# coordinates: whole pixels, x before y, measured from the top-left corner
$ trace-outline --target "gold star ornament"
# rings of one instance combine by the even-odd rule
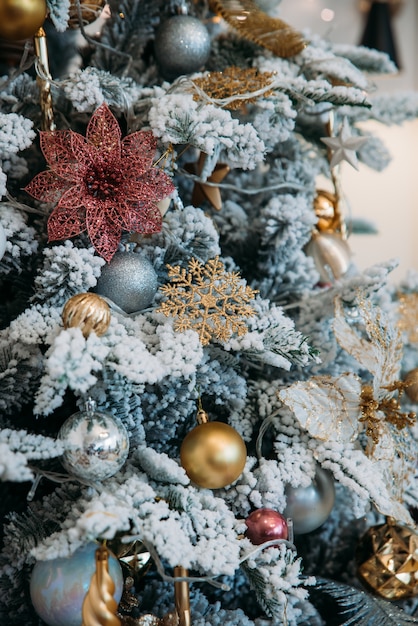
[[[220,191],[218,186],[226,176],[230,170],[229,165],[218,163],[215,167],[211,175],[205,180],[196,180],[192,195],[192,204],[196,207],[200,207],[204,201],[208,201],[213,208],[219,211],[222,207],[222,201]],[[195,176],[201,177],[207,154],[201,152],[197,163],[189,163],[185,165],[186,171]]]

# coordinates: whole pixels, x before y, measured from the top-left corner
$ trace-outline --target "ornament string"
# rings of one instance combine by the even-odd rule
[[[289,86],[289,83],[278,79],[274,79],[264,87],[242,93],[238,93],[228,97],[222,98],[213,98],[193,81],[184,77],[179,77],[172,85],[166,93],[183,91],[184,92],[194,92],[204,104],[212,104],[222,108],[226,108],[235,101],[240,100],[244,102],[249,100],[258,98],[275,89],[282,91],[301,104],[306,107],[312,106],[313,102],[310,98],[295,91]]]
[[[84,26],[82,15],[82,11],[81,4],[80,0],[75,0],[75,4],[77,9],[77,14],[79,22],[80,33],[87,42],[95,47],[100,48],[109,52],[113,55],[120,56],[128,60],[124,69],[122,76],[128,74],[133,58],[131,55],[113,47],[96,40],[90,37],[87,33]]]
[[[60,483],[70,482],[74,480],[72,477],[66,474],[62,474],[49,471],[41,470],[28,464],[28,468],[35,473],[35,477],[33,481],[32,485],[26,497],[28,502],[31,502],[34,498],[37,489],[39,485],[42,478],[47,478],[53,482]]]
[[[262,449],[263,439],[266,432],[270,426],[273,422],[274,418],[279,415],[279,410],[276,410],[273,414],[268,417],[264,419],[260,427],[256,442],[256,451],[257,457],[259,461],[263,458]]]
[[[279,183],[259,188],[248,189],[225,183],[215,183],[208,180],[202,180],[200,177],[190,173],[180,168],[179,173],[192,180],[198,182],[202,182],[208,186],[223,188],[249,195],[255,195],[260,193],[278,190],[285,190],[304,191],[304,186],[291,183]]]
[[[251,551],[247,553],[239,560],[240,565],[250,558],[254,557],[265,549],[271,547],[285,546],[287,548],[293,553],[297,553],[296,547],[291,541],[283,539],[275,539],[268,541],[254,547]]]
[[[45,131],[54,131],[56,127],[54,119],[51,90],[51,77],[49,69],[48,52],[47,48],[46,35],[44,30],[41,26],[34,37],[34,43],[36,55],[35,67],[37,75],[37,82],[39,87],[40,93],[41,119],[41,128]]]
[[[33,50],[33,46],[31,40],[27,40],[25,44],[23,49],[22,56],[20,60],[19,65],[16,69],[10,72],[4,80],[0,80],[0,86],[1,90],[6,90],[9,85],[19,76],[25,72],[30,69],[33,64],[34,60],[32,54]]]
[[[121,538],[122,543],[129,543],[133,541],[141,541],[144,546],[151,556],[154,562],[159,575],[166,582],[172,583],[184,581],[189,582],[202,582],[207,583],[223,591],[230,591],[230,586],[224,583],[219,582],[212,576],[202,577],[188,576],[176,576],[178,577],[169,576],[165,571],[158,554],[153,546],[147,542],[143,540],[143,537],[139,535],[128,535]]]

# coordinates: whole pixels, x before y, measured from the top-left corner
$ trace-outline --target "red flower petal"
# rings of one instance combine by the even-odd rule
[[[79,234],[85,230],[85,210],[82,206],[72,209],[72,210],[67,207],[61,207],[59,203],[49,217],[47,226],[48,230],[48,240],[51,241],[67,239]]]
[[[75,181],[79,180],[84,174],[86,167],[86,161],[91,158],[85,138],[77,133],[70,130],[63,130],[61,131],[41,131],[40,136],[40,145],[43,153],[48,164],[57,175],[68,180]]]
[[[120,216],[117,210],[110,211],[108,207],[106,211],[99,201],[94,208],[90,209],[87,213],[87,229],[89,237],[96,251],[108,262],[112,259],[120,244],[122,230],[120,222]]]
[[[126,186],[125,195],[129,200],[139,200],[145,203],[158,202],[172,193],[176,189],[170,177],[164,172],[155,167],[154,167],[135,181],[130,181],[130,184]]]
[[[93,114],[87,127],[86,136],[88,142],[100,150],[100,153],[104,158],[106,153],[114,153],[115,156],[120,157],[121,149],[121,131],[118,122],[105,102]]]
[[[68,183],[51,171],[43,171],[35,176],[29,184],[24,188],[26,192],[42,202],[49,202],[54,203],[58,202],[64,192],[73,185],[70,181]]]
[[[147,205],[139,202],[137,205],[132,204],[128,213],[127,214],[127,219],[125,223],[125,228],[126,230],[143,234],[152,234],[161,231],[162,225],[162,216],[160,211],[156,205],[152,204]]]
[[[41,147],[51,169],[36,176],[26,188],[27,192],[46,202],[58,202],[48,221],[49,240],[59,240],[76,235],[87,229],[90,240],[99,254],[109,261],[117,250],[121,237],[122,229],[148,234],[160,231],[162,226],[162,217],[156,203],[173,192],[175,188],[170,177],[157,167],[152,165],[156,145],[156,141],[151,132],[136,132],[121,141],[121,132],[117,121],[105,103],[95,111],[87,127],[86,139],[72,130],[41,133]]]
[[[141,174],[152,166],[152,162],[154,158],[157,142],[151,131],[139,131],[126,136],[122,141],[122,158],[126,160],[133,169],[137,169],[137,174]]]
[[[73,185],[62,195],[60,200],[58,204],[60,208],[72,210],[77,209],[80,207],[84,207],[84,212],[87,205],[86,202],[89,197],[85,192],[83,183],[77,185]]]

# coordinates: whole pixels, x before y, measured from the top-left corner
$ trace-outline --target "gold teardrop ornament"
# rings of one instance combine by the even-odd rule
[[[96,551],[96,571],[92,577],[89,589],[83,602],[82,609],[82,626],[121,626],[121,622],[116,614],[118,606],[116,601],[113,596],[115,589],[115,585],[109,573],[108,560],[109,552],[105,546],[101,545]]]

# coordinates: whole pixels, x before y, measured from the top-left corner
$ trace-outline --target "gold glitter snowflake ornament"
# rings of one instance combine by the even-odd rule
[[[207,345],[212,338],[222,341],[226,341],[235,333],[239,336],[245,335],[248,329],[244,319],[252,316],[256,313],[249,303],[257,292],[244,284],[239,274],[235,272],[226,272],[224,266],[218,257],[211,259],[204,265],[195,259],[190,260],[187,270],[178,266],[174,267],[167,265],[171,284],[164,285],[160,291],[166,298],[157,311],[176,318],[174,329],[180,332],[190,329],[197,331],[202,345]]]

